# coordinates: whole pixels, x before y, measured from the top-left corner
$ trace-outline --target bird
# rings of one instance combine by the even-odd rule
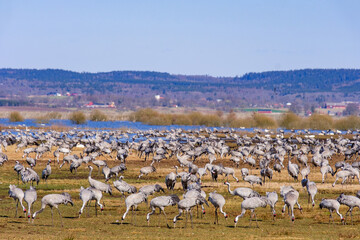
[[[53,220],[53,207],[55,207],[57,209],[60,216],[61,222],[62,227],[63,227],[62,216],[58,207],[61,204],[66,204],[64,205],[71,204],[73,207],[73,202],[71,198],[70,194],[69,194],[65,192],[61,194],[49,194],[44,196],[41,201],[41,209],[33,214],[32,218],[34,222],[34,220],[38,214],[42,212],[45,208],[47,206],[49,206],[51,210],[52,220],[52,225],[54,225]]]
[[[345,215],[345,224],[346,222],[346,218],[349,212],[350,212],[351,222],[353,225],[352,214],[353,208],[358,207],[360,210],[360,200],[358,197],[349,195],[345,195],[343,192],[337,199],[337,201],[341,204],[348,206],[349,208]]]
[[[38,186],[38,182],[39,184],[40,179],[38,175],[32,168],[27,168],[27,167],[20,172],[22,181],[24,183],[31,182],[31,185],[33,185],[33,183],[35,180]]]
[[[111,195],[112,195],[112,190],[110,185],[105,183],[103,183],[92,178],[91,177],[91,173],[92,175],[93,168],[92,166],[88,166],[89,170],[90,168],[88,179],[90,186],[95,188],[103,192],[108,193]]]
[[[165,207],[169,206],[173,206],[177,204],[180,200],[178,196],[175,193],[174,195],[166,196],[161,196],[153,198],[150,202],[150,206],[151,212],[148,213],[146,217],[149,226],[150,220],[150,216],[155,213],[156,208],[159,208],[160,212],[159,216],[159,220],[160,222],[161,210],[164,214],[167,226],[169,227],[168,223],[167,222],[166,214],[164,210]]]
[[[86,188],[86,189],[81,186],[80,191],[80,198],[83,202],[83,204],[79,212],[79,219],[87,203],[90,205],[90,201],[93,200],[95,200],[96,201],[95,206],[95,212],[97,216],[97,207],[96,207],[98,204],[102,212],[104,209],[103,205],[100,202],[100,201],[102,197],[102,192],[99,190],[95,188],[91,187]]]
[[[269,201],[269,204],[272,210],[273,218],[274,221],[276,217],[276,215],[275,206],[278,200],[278,196],[276,192],[276,191],[272,192],[266,192],[266,196]]]
[[[346,170],[342,170],[336,173],[336,178],[333,184],[332,183],[332,187],[334,187],[336,183],[339,178],[343,179],[344,180],[340,183],[343,185],[350,176],[353,176],[353,173],[350,171]]]
[[[316,182],[312,182],[307,179],[302,179],[301,183],[303,187],[306,187],[308,194],[308,203],[310,202],[310,198],[311,196],[312,203],[312,207],[316,206],[315,205],[315,201],[314,200],[315,196],[317,193],[317,187],[315,183]]]
[[[183,195],[184,198],[197,198],[197,196],[200,196],[206,199],[206,194],[201,188],[197,189],[195,188],[191,189],[189,188]],[[199,217],[198,208],[199,205],[201,205],[202,212],[201,219],[203,214],[204,215],[206,213],[204,205],[204,203],[200,203],[202,204],[197,204],[197,217]]]
[[[255,211],[256,208],[261,207],[265,208],[268,204],[270,204],[269,200],[265,197],[251,197],[253,198],[248,198],[244,200],[241,204],[241,214],[235,217],[234,222],[236,228],[237,223],[239,218],[243,217],[246,212],[246,210],[250,210],[250,227],[251,225],[251,221],[253,217],[254,214],[257,226],[258,228],[259,226],[257,222],[257,219]]]
[[[260,174],[263,178],[263,182],[266,183],[266,177],[270,180],[272,179],[273,173],[272,169],[271,169],[269,167],[261,169]]]
[[[94,165],[98,167],[98,176],[100,173],[100,167],[102,167],[107,166],[107,165],[106,161],[101,160],[97,160],[93,159],[92,162]]]
[[[165,192],[163,188],[158,184],[153,184],[155,185],[147,185],[140,188],[139,191],[140,192],[144,193],[147,196],[151,195],[155,192],[161,192],[159,191]]]
[[[31,214],[31,208],[33,204],[37,199],[37,194],[36,189],[32,186],[30,186],[30,188],[24,192],[24,200],[28,205],[27,216],[30,222]]]
[[[223,174],[225,174],[224,178],[225,177],[226,177],[228,182],[228,176],[230,175],[237,181],[235,182],[239,182],[239,180],[235,175],[235,170],[232,168],[227,167],[223,167],[221,170]]]
[[[165,178],[165,183],[168,190],[174,190],[175,185],[176,183],[176,179],[177,177],[175,173],[174,172],[170,172],[172,173],[167,174]]]
[[[301,169],[300,174],[302,175],[302,179],[308,179],[308,175],[310,174],[310,166],[306,166],[308,167]]]
[[[128,213],[131,208],[134,216],[135,212],[133,211],[138,207],[136,206],[143,202],[147,202],[147,196],[146,194],[142,192],[138,192],[130,195],[125,199],[126,210],[127,211],[123,214],[121,224],[125,220],[126,216]]]
[[[26,213],[26,209],[23,204],[22,202],[24,198],[24,193],[22,189],[18,188],[14,185],[9,185],[9,192],[8,190],[9,197],[13,198],[15,200],[16,204],[16,209],[15,218],[17,217],[18,207],[19,202],[22,208],[24,213]]]
[[[289,215],[291,215],[291,219],[293,223],[295,221],[294,210],[294,205],[297,204],[298,204],[299,192],[293,189],[289,191],[284,195],[284,203],[285,203],[282,210],[283,214],[285,212],[285,208],[287,205],[288,209]],[[299,210],[302,211],[302,209],[303,208],[299,207]],[[289,209],[290,207],[291,211],[290,213]]]
[[[254,197],[260,197],[260,194],[253,190],[254,189],[244,187],[236,188],[235,190],[231,191],[230,187],[230,183],[228,182],[223,183],[228,186],[228,192],[232,195],[238,196],[244,199]]]
[[[205,198],[200,195],[195,196],[197,197],[189,197],[185,198],[178,202],[178,206],[179,214],[175,216],[173,220],[174,225],[174,229],[175,228],[178,218],[182,215],[183,211],[186,211],[186,217],[185,228],[187,225],[188,214],[190,214],[191,224],[193,229],[192,213],[191,210],[194,206],[196,206],[200,204],[206,204],[209,206]]]
[[[110,174],[110,168],[108,166],[104,166],[102,169],[102,172],[105,178],[106,183],[110,177],[109,178]]]
[[[123,180],[124,178],[125,177],[121,176],[120,175],[119,180],[113,182],[114,187],[121,193],[122,193],[122,195],[125,199],[125,192],[130,193],[128,194],[136,193],[137,191],[136,187],[133,186],[127,183]]]
[[[247,168],[243,168],[242,167],[241,172],[243,178],[248,175],[249,175],[249,169]]]
[[[32,158],[28,157],[26,157],[26,161],[29,165],[30,166],[36,166],[36,160]]]
[[[262,185],[262,179],[260,177],[253,175],[249,175],[247,176],[246,176],[242,179],[245,181],[251,184],[252,188],[254,184],[257,184]]]
[[[45,181],[46,183],[46,181],[51,174],[51,164],[50,166],[51,161],[50,159],[47,163],[46,167],[45,168],[42,172],[42,179],[46,180]]]
[[[156,169],[153,165],[152,167],[152,163],[151,162],[150,166],[147,166],[140,169],[140,175],[138,176],[139,180],[143,175],[147,175],[151,173],[156,172]]]
[[[83,161],[81,157],[80,159],[73,160],[71,163],[69,168],[71,173],[74,171],[76,175],[77,171],[77,170],[81,165]]]
[[[291,176],[296,181],[298,180],[299,168],[300,167],[296,164],[291,162],[290,158],[289,157],[288,168],[287,167],[289,176]]]
[[[325,208],[329,210],[330,214],[329,219],[329,224],[331,219],[333,220],[333,222],[334,224],[334,219],[333,219],[332,212],[334,211],[340,216],[342,224],[343,222],[344,224],[344,219],[341,213],[339,212],[340,204],[337,200],[333,199],[322,199],[322,200],[319,205],[320,209]]]
[[[320,171],[322,175],[322,183],[324,183],[326,179],[327,175],[327,173],[329,173],[333,176],[334,176],[334,172],[332,168],[330,167],[332,166],[326,165],[325,165],[321,167],[320,170]]]
[[[20,175],[21,171],[25,168],[24,167],[23,165],[18,162],[20,161],[16,161],[16,163],[14,167],[14,171],[16,171],[18,176],[18,185],[19,183]]]
[[[224,197],[220,194],[215,191],[210,193],[209,194],[208,201],[212,203],[215,208],[215,219],[214,224],[218,224],[218,209],[224,216],[226,220],[228,217],[228,215],[223,210],[223,208],[226,202]]]

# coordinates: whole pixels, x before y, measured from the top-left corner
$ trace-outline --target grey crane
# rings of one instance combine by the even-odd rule
[[[205,198],[200,195],[195,196],[197,197],[188,197],[178,202],[178,206],[179,214],[175,216],[173,220],[174,225],[174,229],[175,228],[178,218],[182,215],[183,211],[186,211],[186,217],[185,228],[187,225],[188,214],[190,214],[191,224],[193,228],[192,213],[191,211],[193,207],[194,207],[201,204],[201,205],[205,203],[208,207],[209,206]]]
[[[345,195],[343,192],[337,199],[337,201],[341,204],[348,206],[349,208],[345,215],[345,224],[346,222],[346,218],[349,212],[350,212],[351,222],[353,225],[352,214],[353,208],[358,207],[360,211],[360,200],[358,197],[349,195]]]
[[[49,194],[44,196],[41,201],[41,209],[33,214],[33,217],[32,215],[33,221],[36,217],[36,216],[44,210],[46,206],[49,206],[51,210],[52,220],[52,225],[54,225],[53,222],[53,207],[55,207],[57,209],[60,216],[62,228],[63,226],[62,216],[58,207],[61,204],[65,204],[66,206],[69,202],[73,207],[73,203],[70,194],[69,194],[65,192],[61,194]]]
[[[27,215],[30,222],[31,214],[31,208],[33,204],[37,199],[37,193],[35,188],[31,186],[30,187],[29,189],[25,191],[24,195],[24,199],[28,206]]]
[[[102,197],[102,192],[99,190],[95,188],[91,187],[86,188],[86,189],[81,186],[80,191],[80,198],[83,202],[83,204],[79,212],[79,217],[80,217],[87,203],[89,203],[90,206],[90,200],[94,200],[96,201],[95,206],[95,213],[97,217],[97,204],[100,208],[102,212],[104,209],[103,205],[100,202],[100,201]]]
[[[291,219],[293,223],[295,221],[294,210],[294,205],[297,204],[298,204],[299,192],[293,189],[289,191],[284,195],[284,203],[285,203],[282,210],[283,214],[285,212],[285,208],[287,205],[288,209],[289,215],[291,215]],[[299,207],[300,211],[302,211],[302,209],[303,208]],[[290,207],[291,211],[290,213],[289,209]]]
[[[42,179],[46,181],[44,182],[46,182],[48,178],[51,174],[51,167],[50,163],[51,165],[51,160],[48,161],[46,166],[42,172]]]
[[[125,177],[121,176],[120,175],[119,180],[113,182],[115,188],[121,193],[122,193],[122,195],[125,199],[125,192],[130,193],[128,194],[136,193],[137,191],[136,187],[133,186],[127,183],[122,179]]]
[[[260,177],[253,175],[249,175],[247,176],[246,176],[242,179],[245,181],[251,184],[252,188],[254,184],[257,184],[262,185],[262,179]]]
[[[29,168],[26,168],[24,169],[20,172],[23,183],[31,182],[31,185],[33,185],[33,182],[36,181],[38,186],[38,184],[40,180],[39,176],[38,175],[33,169]]]
[[[36,166],[36,160],[32,158],[28,157],[26,157],[26,162],[27,162],[29,166]]]
[[[144,186],[139,189],[139,192],[141,192],[148,196],[153,194],[155,192],[160,192],[160,191],[164,192],[164,190],[159,184],[156,184],[152,185],[148,185]]]
[[[143,202],[147,202],[147,196],[146,194],[142,192],[138,192],[130,195],[125,199],[126,210],[127,211],[123,214],[121,224],[125,220],[126,216],[128,213],[131,208],[134,216],[135,212],[133,211],[138,207],[136,206],[140,204]]]
[[[102,172],[105,178],[105,182],[106,181],[111,178],[109,177],[110,175],[110,168],[108,166],[104,166],[102,169]]]
[[[228,186],[228,192],[232,195],[238,196],[244,199],[254,197],[260,197],[260,194],[253,190],[254,189],[244,187],[236,188],[235,190],[231,191],[230,187],[230,183],[228,182],[223,183]]]
[[[151,162],[150,166],[147,166],[140,169],[140,175],[138,176],[139,180],[143,175],[147,175],[151,173],[156,172],[156,169],[153,165],[152,167],[152,163]]]
[[[215,191],[210,193],[209,192],[209,196],[208,201],[212,203],[215,208],[215,217],[214,224],[218,224],[218,209],[224,216],[226,220],[228,217],[228,215],[223,210],[223,208],[226,202],[224,197],[220,194]]]
[[[223,174],[225,174],[224,178],[225,176],[227,179],[228,182],[228,176],[231,175],[238,183],[239,181],[239,180],[235,175],[235,170],[232,168],[227,167],[223,167],[221,170]]]
[[[191,189],[188,189],[183,195],[184,198],[195,198],[199,195],[205,199],[206,199],[206,193],[200,188],[195,188]],[[197,217],[199,217],[198,210],[198,205],[201,205],[202,212],[203,216],[206,212],[202,202],[202,204],[197,204]],[[202,219],[202,214],[201,217]],[[191,184],[190,186],[192,186]]]
[[[269,204],[272,210],[273,218],[274,221],[276,217],[276,215],[275,206],[278,200],[278,196],[276,192],[276,191],[272,192],[266,192],[266,196],[269,201]]]
[[[76,175],[77,171],[77,170],[81,165],[83,161],[81,157],[80,159],[73,160],[70,165],[69,169],[72,174],[73,172],[74,171]]]
[[[302,179],[308,179],[308,175],[310,174],[310,166],[308,166],[306,167],[302,169],[301,168],[300,174],[302,175]]]
[[[22,208],[24,213],[26,213],[26,209],[23,204],[22,202],[24,198],[24,193],[22,189],[18,188],[14,185],[9,185],[9,192],[8,190],[9,197],[13,198],[15,200],[16,204],[16,210],[15,217],[17,217],[18,207],[19,202]]]
[[[24,167],[23,165],[18,162],[20,161],[16,161],[16,163],[14,167],[14,171],[16,171],[18,176],[18,183],[19,185],[20,174],[23,169],[24,171]]]
[[[302,186],[305,187],[306,187],[308,195],[308,203],[310,202],[310,198],[311,196],[312,203],[312,207],[316,206],[315,205],[315,196],[317,193],[317,187],[315,183],[316,182],[312,182],[307,179],[303,179],[301,182]]]
[[[151,212],[148,213],[146,217],[149,226],[150,220],[150,216],[155,213],[156,208],[159,208],[160,212],[159,217],[159,222],[160,220],[161,212],[165,213],[164,214],[167,226],[169,227],[164,209],[165,207],[169,206],[173,206],[177,204],[180,200],[178,196],[175,193],[174,195],[166,196],[161,196],[153,198],[150,202],[150,206]]]
[[[353,172],[348,170],[342,170],[336,173],[336,178],[333,184],[332,183],[332,187],[334,187],[336,183],[339,178],[343,179],[344,180],[340,183],[343,185],[349,177],[354,176],[355,176]]]
[[[165,183],[168,190],[174,190],[175,185],[176,183],[176,179],[177,177],[175,173],[174,172],[170,172],[172,173],[167,174],[165,178]]]
[[[319,205],[320,209],[325,208],[329,210],[330,214],[329,219],[329,224],[331,219],[333,220],[333,222],[334,224],[334,219],[333,219],[332,212],[335,211],[340,217],[342,222],[344,223],[344,219],[345,220],[340,212],[339,213],[340,204],[337,200],[331,199],[322,199],[322,200]]]
[[[110,171],[108,177],[106,179],[107,182],[112,176],[116,176],[116,178],[118,177],[119,173],[121,173],[128,169],[127,168],[125,164],[124,163],[120,163],[122,164],[115,166],[111,168],[110,167]]]
[[[244,200],[241,204],[241,214],[237,216],[236,216],[234,221],[235,223],[235,228],[237,224],[239,218],[243,217],[246,212],[246,210],[250,210],[250,227],[251,225],[251,221],[254,214],[255,218],[257,227],[259,227],[258,222],[257,224],[257,219],[255,211],[255,209],[261,207],[265,208],[268,204],[270,204],[269,200],[265,197],[251,197],[253,198],[248,198]]]
[[[93,169],[92,165],[87,167],[90,169],[88,179],[90,186],[95,188],[103,192],[108,193],[111,195],[112,195],[112,190],[110,185],[105,183],[103,183],[92,178],[91,176]]]
[[[248,175],[249,175],[249,169],[247,168],[243,168],[242,167],[241,172],[243,178]]]
[[[290,158],[289,157],[288,169],[287,167],[289,176],[291,176],[296,181],[298,180],[299,168],[300,167],[296,164],[291,162]]]
[[[322,167],[321,165],[320,171],[322,175],[322,183],[324,183],[325,182],[327,177],[327,173],[329,173],[333,176],[334,176],[334,172],[332,168],[330,167],[332,166],[327,165],[323,165]]]
[[[107,165],[106,161],[101,160],[97,160],[93,159],[92,162],[94,165],[98,167],[98,176],[100,173],[100,167],[102,167],[107,166]]]

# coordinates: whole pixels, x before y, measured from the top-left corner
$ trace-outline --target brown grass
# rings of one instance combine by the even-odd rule
[[[341,225],[338,216],[334,214],[335,224],[328,225],[329,214],[327,210],[319,210],[318,203],[323,198],[335,198],[342,192],[353,194],[357,191],[359,186],[356,182],[343,186],[337,185],[333,188],[331,184],[334,178],[329,175],[325,184],[321,184],[321,175],[318,169],[311,167],[310,180],[316,182],[318,189],[315,209],[307,204],[307,196],[300,183],[290,180],[285,169],[281,174],[275,173],[272,181],[262,186],[255,186],[255,190],[263,195],[268,191],[279,191],[280,185],[289,184],[295,187],[300,193],[299,201],[303,208],[303,215],[296,208],[295,213],[296,218],[295,223],[291,223],[289,216],[280,214],[283,203],[280,197],[276,207],[277,219],[273,222],[270,207],[257,209],[256,213],[260,228],[255,228],[255,222],[249,227],[249,213],[239,220],[237,229],[233,229],[233,219],[241,212],[240,205],[242,200],[228,193],[221,176],[219,182],[212,182],[209,175],[203,178],[203,190],[208,193],[215,190],[226,198],[226,204],[224,210],[230,217],[226,220],[219,214],[219,226],[213,225],[214,215],[214,206],[206,207],[206,214],[201,218],[197,218],[196,207],[193,211],[194,229],[190,228],[190,221],[188,227],[184,229],[185,215],[178,221],[176,229],[167,229],[163,215],[160,219],[160,223],[158,227],[158,211],[151,216],[150,227],[146,221],[146,215],[149,210],[145,203],[140,204],[133,220],[130,212],[122,226],[115,221],[121,221],[121,217],[125,210],[124,201],[119,192],[113,188],[113,197],[105,193],[103,199],[105,206],[104,212],[95,217],[93,203],[88,216],[86,210],[79,219],[78,212],[82,203],[79,198],[79,190],[80,186],[88,187],[87,175],[89,170],[84,166],[80,167],[77,175],[70,174],[68,163],[61,169],[52,164],[53,172],[47,184],[42,182],[37,186],[38,198],[33,207],[35,211],[40,210],[40,200],[44,195],[66,191],[72,195],[74,202],[74,207],[61,205],[59,208],[64,218],[64,229],[60,225],[60,221],[56,209],[54,212],[55,226],[51,226],[51,213],[48,207],[35,220],[34,224],[29,224],[26,218],[14,218],[15,208],[14,201],[7,196],[8,184],[17,184],[17,177],[13,169],[14,161],[20,159],[22,164],[27,164],[21,158],[22,152],[14,153],[15,146],[10,146],[8,150],[9,162],[0,168],[0,226],[2,239],[90,239],[121,238],[136,239],[202,239],[206,238],[221,239],[236,239],[240,238],[257,239],[338,239],[357,238],[360,233],[360,215],[358,211],[353,211],[354,225]],[[149,164],[141,159],[134,153],[129,156],[127,163],[128,170],[124,174],[126,181],[139,187],[150,184],[158,183],[164,186],[164,178],[166,174],[172,171],[177,162],[175,158],[165,160],[159,164],[155,165],[157,172],[141,179],[137,179],[140,168]],[[176,206],[165,208],[169,225],[172,226],[172,219],[178,212]],[[48,159],[53,157],[47,153],[36,165],[35,169],[39,174],[45,166]],[[241,180],[238,184],[230,176],[231,188],[244,187],[251,187],[248,183]],[[208,160],[205,156],[194,162],[199,166],[203,166]],[[216,160],[228,167],[233,167],[229,159]],[[92,177],[103,182],[103,175],[99,176],[95,167]],[[183,192],[178,181],[174,193],[181,196]],[[336,156],[329,160],[332,165],[337,161],[342,160],[343,156]],[[247,166],[242,163],[239,169],[235,169],[236,176],[240,177],[240,169]],[[113,160],[107,160],[110,167],[120,163]],[[343,215],[348,209],[342,205],[340,211]],[[259,169],[253,169],[252,174],[259,175]],[[157,193],[149,197],[149,201],[154,197],[161,195]],[[20,183],[21,188],[25,190],[29,187]],[[78,148],[73,151],[78,154],[82,149]],[[164,194],[173,194],[169,190]]]

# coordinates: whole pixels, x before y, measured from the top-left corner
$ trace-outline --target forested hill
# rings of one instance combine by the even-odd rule
[[[240,77],[222,77],[200,76],[174,75],[167,73],[140,71],[120,71],[93,73],[83,73],[54,69],[39,70],[31,69],[0,69],[0,83],[5,83],[9,81],[21,84],[21,86],[34,88],[31,92],[47,88],[58,88],[72,90],[72,88],[86,92],[92,91],[106,87],[116,87],[118,83],[129,84],[144,84],[146,85],[167,87],[167,90],[182,91],[200,91],[202,90],[194,87],[231,87],[254,88],[279,91],[283,95],[299,92],[325,92],[338,91],[343,92],[360,91],[360,70],[356,69],[310,69],[286,71],[275,71],[256,73],[248,73]]]
[[[37,70],[33,69],[0,69],[0,106],[18,106],[22,105],[35,106],[51,106],[55,107],[62,106],[77,107],[82,106],[90,101],[102,103],[114,102],[118,108],[129,109],[135,109],[139,107],[149,107],[158,106],[171,107],[175,106],[194,107],[205,107],[223,109],[230,109],[239,107],[258,106],[266,106],[273,104],[282,104],[295,101],[302,104],[309,103],[322,104],[328,101],[332,102],[345,101],[360,101],[359,95],[360,91],[360,70],[350,69],[310,69],[287,71],[276,71],[257,73],[248,73],[240,77],[214,77],[206,75],[201,76],[177,75],[167,73],[144,71],[120,71],[93,73],[83,73],[54,69]],[[65,98],[42,97],[45,95],[52,96],[70,93],[72,97]],[[155,95],[162,96],[155,101]]]

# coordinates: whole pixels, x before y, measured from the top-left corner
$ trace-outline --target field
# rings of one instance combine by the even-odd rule
[[[20,217],[14,218],[15,212],[15,203],[8,195],[8,184],[18,184],[17,176],[13,168],[16,159],[27,165],[21,158],[23,152],[15,153],[15,146],[10,146],[7,153],[9,160],[0,169],[0,239],[132,239],[183,239],[191,237],[193,239],[237,239],[243,237],[250,239],[338,239],[359,238],[360,230],[360,216],[358,208],[353,213],[354,225],[350,225],[350,217],[347,225],[342,225],[338,216],[334,214],[335,224],[329,224],[329,211],[325,209],[321,210],[318,205],[322,198],[335,198],[342,192],[354,195],[360,188],[356,181],[344,186],[338,184],[333,188],[330,184],[335,180],[330,174],[325,184],[321,184],[321,175],[318,168],[311,167],[310,180],[315,181],[319,189],[316,198],[316,204],[313,209],[307,202],[307,195],[300,183],[289,179],[286,169],[280,173],[275,173],[273,180],[262,186],[255,185],[255,190],[263,195],[268,191],[279,191],[280,186],[290,184],[300,192],[300,203],[303,208],[303,214],[297,208],[295,212],[296,222],[292,223],[289,216],[281,213],[283,202],[280,196],[276,208],[277,216],[274,222],[269,206],[256,210],[258,221],[260,228],[257,228],[255,221],[249,228],[249,212],[240,220],[234,230],[234,219],[241,211],[240,206],[242,199],[229,194],[221,175],[218,182],[212,182],[209,175],[203,178],[203,190],[207,193],[216,190],[224,196],[226,200],[224,210],[230,216],[227,220],[219,214],[219,225],[214,225],[214,207],[209,203],[211,207],[206,207],[206,214],[201,217],[201,210],[197,218],[196,207],[193,211],[194,228],[191,228],[190,218],[186,227],[184,214],[174,230],[172,222],[173,217],[178,213],[177,206],[165,208],[168,222],[171,228],[167,227],[162,215],[159,222],[158,211],[151,218],[149,227],[146,221],[146,213],[150,211],[145,203],[139,205],[135,218],[129,213],[123,224],[119,223],[125,210],[124,201],[117,190],[113,187],[113,195],[104,194],[105,210],[96,217],[93,202],[89,212],[87,208],[79,219],[78,213],[82,203],[79,197],[80,186],[88,187],[88,168],[84,165],[79,168],[76,175],[70,173],[68,163],[60,170],[57,164],[52,164],[52,174],[46,184],[42,180],[37,187],[38,199],[33,207],[33,211],[40,210],[40,199],[46,194],[66,192],[71,193],[75,206],[61,204],[59,208],[63,216],[64,227],[62,227],[58,213],[54,210],[54,226],[52,226],[50,208],[39,214],[33,223],[29,223],[19,209]],[[134,152],[127,160],[127,171],[123,174],[126,181],[138,187],[149,184],[159,183],[165,188],[164,180],[165,175],[174,170],[173,166],[177,164],[176,158],[164,160],[156,166],[157,172],[138,180],[139,168],[149,165],[149,161],[145,163]],[[38,163],[34,169],[40,174],[48,159],[52,158],[52,154],[46,154]],[[242,186],[250,188],[250,185],[242,180],[237,184],[230,176],[231,189]],[[175,193],[182,197],[181,182],[177,181]],[[95,166],[92,178],[103,180],[103,174],[99,175]],[[228,159],[218,160],[214,163],[222,163],[226,166],[233,166]],[[204,166],[207,161],[205,157],[194,162],[199,166]],[[344,157],[338,156],[330,161],[331,166]],[[348,208],[341,205],[340,212],[344,215]],[[116,164],[114,160],[108,160],[108,164],[112,167]],[[24,190],[29,187],[20,182],[19,187]],[[236,177],[241,177],[240,168],[236,170]],[[253,169],[252,174],[260,175],[258,170]],[[149,201],[155,196],[162,195],[158,193],[149,197]],[[76,149],[75,153],[80,153],[83,149]],[[167,190],[164,194],[173,194]]]

